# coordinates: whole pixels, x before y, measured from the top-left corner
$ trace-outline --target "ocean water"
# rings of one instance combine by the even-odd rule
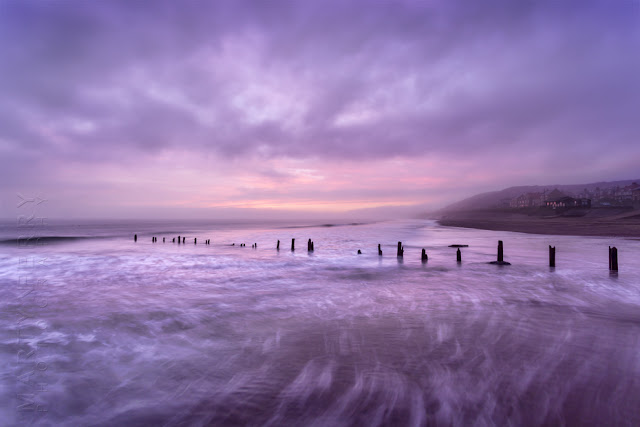
[[[0,349],[2,384],[0,391],[0,425],[155,425],[172,426],[205,425],[339,426],[364,425],[640,425],[640,241],[634,239],[537,235],[443,227],[431,221],[410,220],[361,224],[214,223],[108,222],[53,224],[33,230],[47,238],[17,247],[16,236],[28,234],[13,223],[0,228]],[[609,245],[619,248],[619,274],[608,273]],[[506,267],[486,264],[496,257],[497,240],[504,240]],[[548,244],[557,246],[557,268],[548,268]],[[459,265],[452,244],[467,244]],[[396,258],[397,241],[404,242],[404,258]],[[307,238],[314,240],[315,252],[306,252]],[[177,235],[186,236],[186,244],[170,243]],[[428,263],[420,262],[421,248],[428,250]],[[290,251],[291,239],[296,238],[296,251]],[[377,255],[377,243],[382,244],[383,257]]]

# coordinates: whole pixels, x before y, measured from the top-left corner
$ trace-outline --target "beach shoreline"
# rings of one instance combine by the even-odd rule
[[[607,216],[590,216],[586,215],[581,217],[559,216],[540,216],[511,212],[507,212],[503,210],[478,210],[476,211],[463,211],[449,212],[436,218],[439,224],[445,226],[490,230],[519,232],[533,234],[617,237],[640,238],[640,214],[637,210],[626,213]]]

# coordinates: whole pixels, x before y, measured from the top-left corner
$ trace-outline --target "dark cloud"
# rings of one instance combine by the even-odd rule
[[[153,156],[172,148],[236,159],[251,155],[263,157],[377,159],[393,156],[438,156],[442,158],[493,155],[510,156],[544,174],[557,157],[574,156],[582,161],[597,158],[615,166],[615,158],[640,157],[638,113],[640,109],[640,7],[637,1],[490,1],[315,2],[161,1],[8,1],[0,3],[0,137],[4,163],[39,155],[51,163],[72,161],[117,162]]]

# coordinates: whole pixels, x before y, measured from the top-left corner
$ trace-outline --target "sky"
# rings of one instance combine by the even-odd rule
[[[84,218],[254,218],[359,215],[401,216],[435,209],[477,193],[519,185],[571,184],[640,178],[640,0],[522,1],[505,0],[423,1],[149,1],[1,0],[0,13],[0,218],[15,218],[18,195],[47,199],[45,213],[51,217]]]

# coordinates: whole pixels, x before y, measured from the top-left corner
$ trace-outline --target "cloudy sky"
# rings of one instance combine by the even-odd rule
[[[640,2],[636,0],[526,1],[221,1],[4,1],[0,2],[0,217],[15,217],[17,193],[48,198],[50,216],[97,217],[267,215],[289,209],[299,214],[324,213],[335,215],[357,209],[432,209],[479,192],[526,184],[578,183],[640,177]]]

